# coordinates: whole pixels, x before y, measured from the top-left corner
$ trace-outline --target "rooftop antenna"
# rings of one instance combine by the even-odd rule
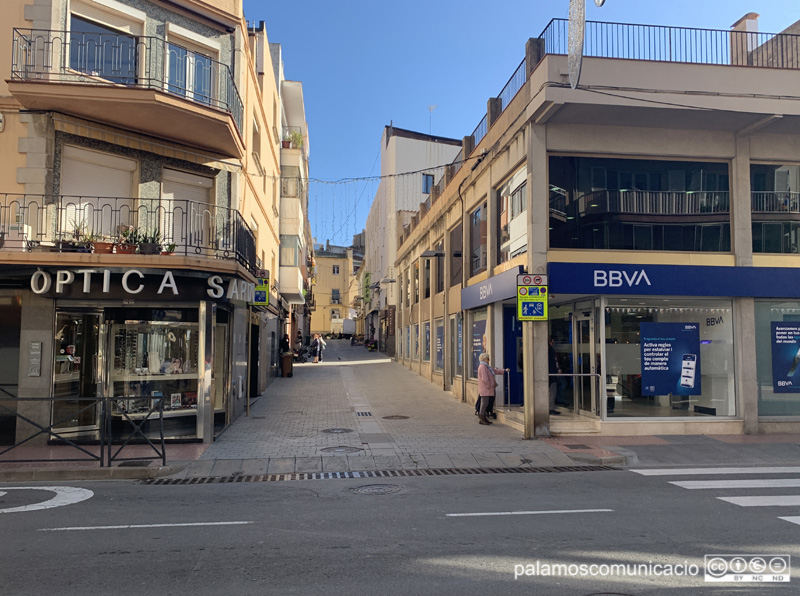
[[[428,106],[429,112],[429,134],[432,134],[432,115],[434,110],[438,107],[440,106],[436,105],[430,105]]]

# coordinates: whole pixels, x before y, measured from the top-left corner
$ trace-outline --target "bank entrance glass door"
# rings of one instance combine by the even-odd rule
[[[577,413],[595,417],[599,415],[597,407],[597,376],[598,368],[594,319],[592,311],[575,313],[572,320],[573,325],[572,334],[573,340],[572,344],[573,354],[574,372],[580,376],[574,376],[575,399],[574,403]]]
[[[54,345],[54,366],[53,397],[65,399],[54,400],[52,411],[52,423],[56,431],[91,435],[99,430],[99,407],[92,403],[94,399],[102,395],[102,374],[103,342],[101,336],[103,329],[102,313],[91,311],[61,311],[56,314],[56,330]]]

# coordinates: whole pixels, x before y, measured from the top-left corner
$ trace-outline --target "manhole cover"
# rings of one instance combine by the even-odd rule
[[[384,416],[383,419],[392,420],[402,420],[409,419],[409,416],[399,415],[392,415],[388,416]]]
[[[353,453],[358,452],[363,450],[361,448],[346,446],[341,446],[337,447],[330,447],[321,449],[322,452],[333,453]]]
[[[352,429],[342,428],[330,428],[328,429],[323,429],[321,432],[325,433],[334,434],[348,433],[353,432]]]
[[[399,485],[385,484],[376,484],[372,485],[368,485],[354,488],[350,490],[355,494],[376,495],[383,495],[395,493],[403,490],[403,487]]]

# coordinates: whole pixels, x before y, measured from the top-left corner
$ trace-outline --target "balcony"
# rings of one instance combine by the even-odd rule
[[[615,214],[673,216],[719,214],[729,214],[729,191],[683,191],[602,190],[580,196],[577,206],[580,217],[595,214]]]
[[[26,109],[58,111],[198,148],[228,157],[241,157],[244,152],[241,134],[243,113],[243,105],[230,69],[227,65],[157,37],[81,33],[64,31],[13,29],[11,78],[8,82],[10,92]]]
[[[0,254],[8,261],[12,253],[43,252],[76,253],[99,253],[98,242],[121,242],[123,235],[135,230],[140,234],[158,238],[159,249],[178,255],[236,262],[252,272],[256,266],[255,238],[239,212],[228,208],[186,200],[18,195],[0,195]],[[113,249],[117,255],[125,254],[126,249],[118,244]],[[139,253],[144,253],[139,244]]]

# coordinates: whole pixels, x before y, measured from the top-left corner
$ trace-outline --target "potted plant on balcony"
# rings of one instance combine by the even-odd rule
[[[112,239],[104,235],[95,235],[92,240],[92,252],[96,254],[113,254],[115,243]]]
[[[286,149],[290,148],[291,144],[291,138],[288,134],[287,136],[285,136],[281,142],[281,144],[282,148]]]
[[[140,235],[138,229],[132,226],[123,225],[118,228],[118,235],[116,245],[116,254],[133,254],[135,253],[140,240]]]
[[[164,255],[173,255],[177,244],[171,243],[163,246],[162,249],[161,254]]]
[[[156,255],[161,252],[161,236],[159,231],[154,230],[150,232],[144,232],[139,239],[139,254]]]
[[[301,149],[303,146],[303,139],[302,134],[298,131],[290,131],[290,139],[292,148]]]

